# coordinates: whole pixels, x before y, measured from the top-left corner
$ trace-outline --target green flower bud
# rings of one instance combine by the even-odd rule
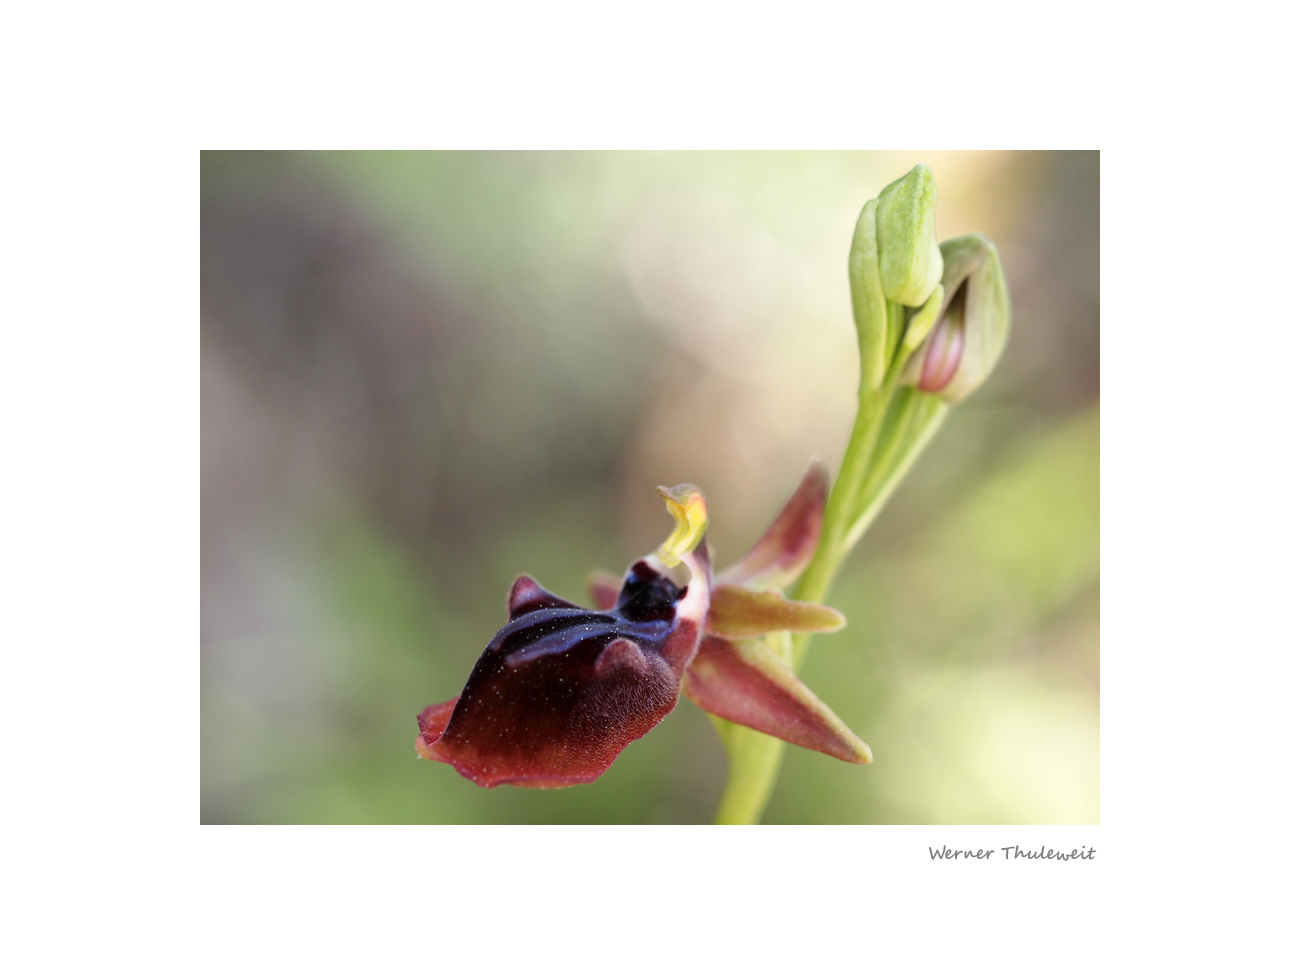
[[[877,236],[879,243],[879,272],[886,300],[916,308],[924,303],[941,280],[944,265],[936,235],[934,217],[937,194],[931,170],[924,164],[919,164],[908,173],[888,186],[880,193],[877,211]]]
[[[1009,294],[998,251],[991,241],[982,234],[971,234],[944,242],[941,246],[944,263],[942,282],[943,305],[925,343],[910,359],[901,377],[901,382],[924,392],[933,393],[950,402],[959,402],[976,390],[992,371],[1006,346],[1011,320]]]
[[[869,389],[879,389],[886,372],[888,350],[886,300],[881,282],[877,246],[877,200],[872,199],[864,205],[856,225],[849,255],[849,273],[853,313],[858,334],[862,363],[862,380]]]

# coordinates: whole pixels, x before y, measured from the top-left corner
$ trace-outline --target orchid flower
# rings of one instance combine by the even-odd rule
[[[795,676],[813,633],[840,629],[845,618],[821,604],[846,558],[954,407],[983,384],[1006,346],[1012,314],[998,249],[978,233],[939,243],[935,225],[937,194],[931,169],[920,163],[863,206],[855,227],[848,260],[850,294],[860,353],[858,410],[833,489],[824,468],[815,463],[771,526],[742,560],[714,577],[705,532],[708,516],[704,494],[691,485],[659,489],[677,526],[658,552],[634,562],[622,580],[603,572],[588,579],[595,609],[578,606],[550,593],[529,576],[516,578],[507,601],[508,623],[486,647],[460,696],[419,714],[418,755],[447,763],[478,784],[557,787],[592,781],[603,773],[627,744],[647,733],[673,709],[681,693],[715,717],[731,766],[718,813],[718,822],[757,822],[771,793],[785,741],[863,765],[871,761],[871,750]],[[683,562],[691,575],[681,586],[668,573]],[[793,583],[796,600],[780,591]]]
[[[850,762],[870,763],[870,749],[796,677],[789,664],[760,638],[774,631],[833,631],[845,625],[843,616],[829,607],[786,599],[778,589],[798,577],[816,550],[827,491],[826,469],[815,463],[780,514],[748,554],[714,579],[705,533],[708,508],[702,491],[690,484],[658,489],[677,525],[658,552],[634,561],[622,579],[597,571],[588,582],[596,609],[586,609],[550,593],[525,574],[514,580],[507,602],[508,622],[486,647],[460,696],[425,709],[418,717],[417,754],[446,763],[477,784],[556,788],[598,779],[630,742],[644,735],[673,710],[681,693],[713,715]],[[691,574],[686,586],[678,586],[668,571],[683,562]]]

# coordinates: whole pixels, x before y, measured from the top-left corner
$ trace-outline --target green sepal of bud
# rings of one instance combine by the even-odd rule
[[[867,389],[878,389],[883,381],[888,364],[886,299],[880,279],[877,240],[877,200],[873,199],[865,203],[857,222],[849,254],[849,276],[853,312],[858,335],[862,367],[862,381]]]
[[[936,188],[931,170],[924,164],[919,164],[904,176],[888,185],[879,196],[876,216],[880,277],[886,300],[911,307],[922,306],[942,279],[944,264],[935,229]]]

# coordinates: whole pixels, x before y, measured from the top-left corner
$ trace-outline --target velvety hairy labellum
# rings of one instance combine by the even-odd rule
[[[548,592],[527,575],[517,578],[508,600],[509,622],[485,648],[459,698],[427,709],[420,716],[417,749],[424,757],[451,764],[463,775],[484,787],[504,784],[548,788],[593,781],[605,771],[625,746],[648,732],[676,706],[684,672],[697,650],[707,606],[708,581],[698,578],[681,588],[646,559],[630,567],[613,608],[601,612],[580,607]]]

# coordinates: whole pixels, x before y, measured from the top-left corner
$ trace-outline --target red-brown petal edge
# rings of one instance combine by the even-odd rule
[[[736,643],[706,635],[693,662],[688,669],[682,690],[691,701],[710,713],[799,746],[816,750],[847,762],[865,765],[873,760],[869,747],[801,682],[785,662],[760,639]]]
[[[834,632],[844,627],[846,620],[838,610],[815,603],[790,600],[778,591],[757,592],[736,585],[718,584],[712,588],[709,614],[706,623],[706,633],[730,639],[744,639],[780,631],[809,632]]]
[[[419,732],[415,742],[417,753],[427,759],[441,761],[433,747],[443,734],[459,700],[458,696],[448,701],[427,707],[417,717]]]
[[[823,465],[815,461],[810,465],[802,481],[775,520],[746,556],[718,576],[718,582],[749,585],[761,588],[783,588],[798,578],[814,554],[822,528],[823,513],[829,486],[828,473]]]

